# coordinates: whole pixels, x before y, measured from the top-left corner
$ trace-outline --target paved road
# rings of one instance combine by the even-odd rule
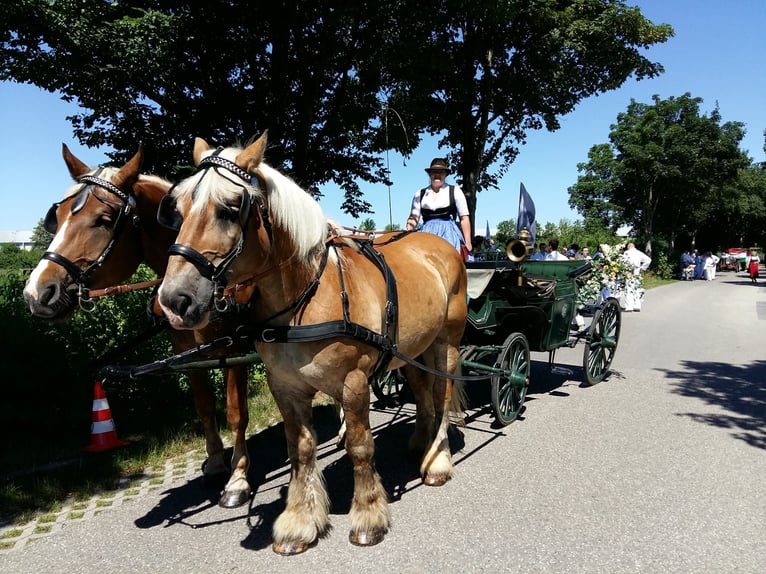
[[[332,533],[306,554],[289,558],[279,557],[269,550],[270,524],[283,506],[281,497],[287,478],[281,427],[264,431],[249,440],[257,459],[252,474],[259,486],[248,526],[247,510],[227,511],[214,506],[215,494],[204,489],[197,478],[175,483],[77,523],[66,523],[59,532],[0,557],[0,573],[79,573],[334,572],[375,573],[387,572],[704,573],[766,573],[766,285],[752,286],[745,277],[722,272],[714,282],[677,283],[647,292],[643,312],[624,315],[623,332],[611,378],[592,388],[582,387],[581,348],[558,351],[558,363],[571,365],[572,376],[547,373],[546,355],[535,354],[534,381],[522,419],[501,430],[492,427],[484,383],[472,383],[468,425],[456,439],[456,476],[443,489],[420,486],[415,467],[400,450],[411,428],[412,407],[374,413],[379,470],[392,499],[393,528],[381,545],[363,550],[347,542],[351,471],[345,458],[332,447],[333,422],[320,412],[321,457],[333,504]]]

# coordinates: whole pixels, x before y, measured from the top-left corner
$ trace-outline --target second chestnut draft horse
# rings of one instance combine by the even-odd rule
[[[403,368],[415,397],[417,416],[410,447],[422,455],[420,469],[425,484],[442,485],[452,476],[452,462],[447,433],[454,380],[417,368],[402,358],[419,357],[426,366],[448,375],[456,372],[467,312],[465,267],[456,250],[443,239],[427,233],[385,234],[371,243],[336,237],[340,229],[326,218],[317,202],[293,181],[264,162],[266,133],[248,147],[210,148],[202,139],[195,140],[194,159],[198,172],[179,183],[161,205],[157,218],[180,230],[158,296],[161,307],[175,329],[197,329],[210,324],[216,302],[246,286],[255,288],[251,303],[250,333],[266,368],[269,385],[283,417],[291,468],[286,507],[273,525],[273,550],[284,555],[302,552],[329,530],[329,504],[323,478],[316,461],[317,440],[312,421],[312,398],[317,390],[334,398],[343,408],[347,424],[345,448],[355,471],[349,540],[356,545],[374,545],[383,539],[391,523],[387,497],[374,464],[374,447],[369,418],[369,378],[384,370]],[[393,343],[397,353],[387,353],[385,340]]]
[[[168,249],[175,239],[175,233],[157,224],[156,213],[161,200],[171,187],[170,183],[160,178],[139,173],[143,156],[142,149],[120,169],[109,167],[90,168],[76,157],[63,145],[63,157],[71,176],[76,182],[66,193],[63,199],[51,207],[44,222],[46,230],[55,234],[49,248],[31,274],[22,294],[35,317],[53,321],[67,320],[87,299],[87,291],[119,285],[131,277],[142,261],[160,276],[164,274],[168,259]],[[210,482],[228,481],[218,501],[222,507],[237,507],[247,502],[252,491],[247,480],[248,457],[245,439],[249,416],[246,393],[247,366],[229,368],[225,373],[227,389],[227,419],[234,436],[234,448],[230,472],[224,458],[224,448],[216,422],[215,399],[205,370],[187,371],[196,409],[203,425],[208,456],[203,473]],[[237,325],[222,321],[207,328],[193,331],[169,331],[168,336],[177,353],[216,339]]]

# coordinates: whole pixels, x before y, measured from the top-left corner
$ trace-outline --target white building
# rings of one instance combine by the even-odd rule
[[[0,244],[14,244],[24,250],[31,250],[32,246],[32,238],[33,232],[32,230],[10,231],[4,231],[0,230]]]

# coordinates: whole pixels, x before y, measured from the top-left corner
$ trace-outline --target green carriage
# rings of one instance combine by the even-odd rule
[[[462,375],[485,375],[491,383],[491,405],[498,424],[506,425],[513,421],[521,411],[530,382],[531,367],[530,352],[548,352],[551,366],[558,348],[575,346],[580,341],[584,342],[583,365],[585,382],[589,385],[598,384],[608,374],[619,340],[621,321],[620,307],[616,299],[609,298],[596,308],[589,325],[578,323],[577,297],[579,288],[588,278],[592,265],[583,261],[529,261],[518,262],[506,261],[466,263],[469,285],[468,316],[460,354]],[[405,383],[399,372],[393,371],[381,380],[373,383],[373,391],[380,400],[397,400]]]

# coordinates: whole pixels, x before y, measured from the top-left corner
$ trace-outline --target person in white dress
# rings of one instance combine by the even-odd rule
[[[628,243],[622,258],[633,268],[632,275],[638,279],[643,271],[647,270],[652,261],[650,257],[636,248],[633,242]],[[640,312],[642,303],[641,298],[641,290],[638,285],[638,281],[628,281],[626,287],[624,311],[633,311]]]

